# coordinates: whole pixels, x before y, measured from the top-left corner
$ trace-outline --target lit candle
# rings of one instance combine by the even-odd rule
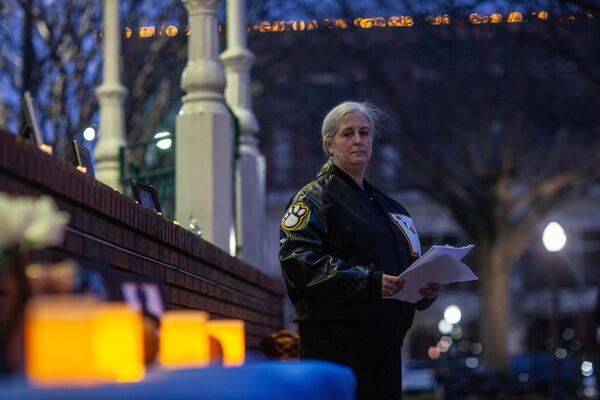
[[[162,317],[159,349],[159,360],[162,366],[169,368],[206,367],[210,361],[210,353],[209,338],[206,324],[208,319],[207,312],[187,310],[174,310],[165,312]]]
[[[223,356],[223,365],[227,367],[243,365],[245,360],[245,336],[244,321],[240,320],[212,320],[208,322],[208,329],[210,336],[216,339],[221,345]]]
[[[142,380],[144,375],[142,319],[141,315],[124,304],[116,303],[100,303],[88,296],[41,296],[28,303],[25,318],[25,346],[26,374],[33,383],[43,385],[83,384],[84,385],[114,382],[132,382]]]
[[[83,298],[76,301],[68,297],[41,297],[31,301],[27,308],[25,319],[25,348],[26,372],[29,379],[36,384],[87,383],[94,383],[93,351],[91,337],[90,308],[95,307],[97,303],[91,298]]]
[[[144,367],[143,320],[141,314],[135,311],[125,303],[106,303],[99,306],[93,320],[94,356],[95,362],[99,375],[105,375],[108,380],[119,382],[133,382],[140,381],[144,376]]]

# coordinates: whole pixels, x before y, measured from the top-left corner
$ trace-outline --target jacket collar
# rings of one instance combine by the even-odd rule
[[[350,175],[336,165],[332,163],[331,173],[343,179],[353,188],[362,192],[366,192],[371,193],[375,188],[368,182],[366,178],[363,178],[363,182],[365,189],[363,190]]]

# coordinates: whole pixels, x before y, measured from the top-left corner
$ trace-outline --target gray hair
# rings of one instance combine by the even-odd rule
[[[378,124],[383,113],[375,106],[367,102],[361,102],[347,101],[339,104],[332,108],[326,115],[323,121],[321,130],[322,142],[322,147],[325,154],[329,156],[325,143],[328,141],[332,141],[340,126],[341,121],[345,115],[357,111],[363,114],[366,118],[369,124],[369,129],[373,138],[379,137]],[[333,164],[333,159],[330,157],[319,170],[318,175],[328,172]]]

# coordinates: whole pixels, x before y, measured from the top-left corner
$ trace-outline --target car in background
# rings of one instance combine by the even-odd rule
[[[507,378],[501,374],[492,372],[481,366],[480,360],[476,357],[453,357],[436,361],[436,379],[439,386],[440,398],[447,399],[464,399],[466,395],[477,395],[477,398],[492,398],[499,393],[504,393],[507,388]]]
[[[403,361],[402,372],[402,388],[406,398],[411,399],[431,399],[438,398],[434,395],[438,392],[438,385],[436,379],[435,372],[431,360],[409,360]]]
[[[559,359],[554,354],[547,352],[530,353],[522,354],[511,357],[512,385],[515,392],[526,393],[538,393],[551,397],[555,394],[562,397],[567,396],[575,396],[581,380],[578,371],[578,363],[576,358],[572,356],[566,356]]]

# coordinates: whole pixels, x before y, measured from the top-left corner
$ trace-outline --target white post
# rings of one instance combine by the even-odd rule
[[[119,0],[103,0],[103,56],[104,60],[103,69],[103,81],[96,91],[100,106],[100,113],[99,138],[94,152],[96,161],[96,178],[111,187],[121,190],[119,156],[119,149],[125,142],[125,128],[123,103],[127,92],[120,80],[121,50],[121,38],[119,8]]]
[[[265,161],[258,148],[258,141],[255,136],[259,129],[258,123],[252,109],[250,70],[254,61],[254,55],[248,50],[247,45],[246,0],[227,0],[227,49],[222,53],[221,58],[225,66],[227,75],[227,86],[225,92],[226,100],[237,118],[241,133],[240,142],[240,156],[236,171],[238,179],[237,194],[237,216],[238,244],[240,246],[239,257],[261,268],[266,268],[265,262],[266,212],[265,185]]]
[[[217,9],[222,0],[182,0],[189,14],[189,24],[191,32],[188,42],[188,61],[182,75],[181,87],[187,93],[183,98],[183,104],[176,121],[176,218],[186,228],[192,218],[199,221],[203,238],[224,249],[231,252],[235,239],[231,234],[233,225],[233,121],[225,105],[223,92],[225,85],[225,77],[223,67],[218,58],[219,50],[217,18]]]

